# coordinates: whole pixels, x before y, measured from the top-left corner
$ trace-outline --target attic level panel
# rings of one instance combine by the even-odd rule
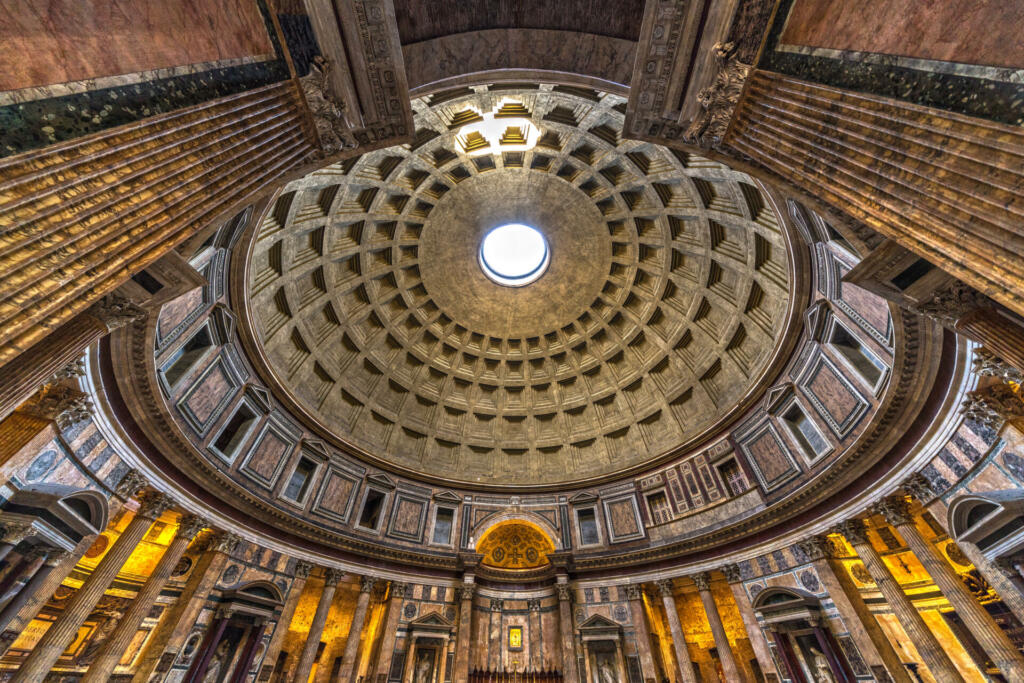
[[[492,29],[542,29],[572,31],[634,41],[638,41],[644,5],[643,0],[534,0],[528,3],[517,0],[473,0],[441,3],[418,0],[394,0],[401,43],[406,45],[454,34]]]

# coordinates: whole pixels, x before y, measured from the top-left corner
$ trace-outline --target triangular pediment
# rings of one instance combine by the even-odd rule
[[[245,386],[245,395],[259,407],[265,413],[270,412],[271,406],[270,393],[264,388],[256,385],[250,384]]]
[[[421,629],[436,631],[447,631],[451,630],[453,626],[452,622],[445,618],[444,615],[438,612],[430,612],[410,622],[409,625],[410,630]]]
[[[580,624],[580,629],[583,630],[589,629],[594,630],[603,630],[611,628],[619,628],[619,624],[599,614],[595,614],[590,617]]]
[[[805,311],[804,316],[805,325],[809,336],[812,340],[820,342],[822,339],[829,314],[831,310],[827,300],[821,299],[814,303]]]
[[[325,458],[329,458],[329,452],[324,442],[316,439],[305,439],[303,442],[303,448],[310,452]]]
[[[386,475],[381,473],[374,473],[366,477],[368,483],[391,490],[397,487],[393,479]]]
[[[598,498],[595,494],[587,492],[581,492],[569,498],[569,502],[572,504],[583,504],[596,502]]]
[[[775,414],[781,407],[784,402],[794,394],[794,386],[790,381],[773,387],[766,392],[764,403],[764,409],[770,414]]]
[[[443,491],[434,495],[433,498],[436,501],[456,504],[461,502],[461,497],[450,491]]]

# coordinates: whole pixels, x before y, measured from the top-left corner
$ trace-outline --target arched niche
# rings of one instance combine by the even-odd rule
[[[1001,490],[981,493],[966,494],[957,498],[950,504],[947,514],[948,529],[956,542],[974,543],[989,560],[1012,553],[1024,545],[1024,490]]]
[[[482,563],[486,566],[499,569],[516,570],[535,569],[549,564],[548,556],[557,549],[552,538],[538,523],[518,517],[497,522],[489,526],[479,538],[475,551],[482,556]]]
[[[83,537],[101,533],[108,525],[109,511],[107,499],[97,491],[55,484],[37,484],[17,490],[2,508],[5,520],[13,521],[18,520],[31,525],[37,530],[37,536],[56,547],[71,550]]]

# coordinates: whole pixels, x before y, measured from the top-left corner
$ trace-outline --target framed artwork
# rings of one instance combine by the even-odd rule
[[[523,630],[522,626],[509,626],[508,635],[508,651],[519,651],[523,650]]]

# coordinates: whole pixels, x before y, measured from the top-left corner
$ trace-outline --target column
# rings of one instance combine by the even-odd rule
[[[444,683],[447,664],[447,656],[450,640],[450,634],[444,637],[443,645],[438,652],[438,661],[436,665],[437,672],[436,677],[436,681],[439,683]]]
[[[321,637],[336,588],[342,574],[339,570],[328,568],[325,572],[325,583],[298,663],[292,681],[296,683],[306,683],[310,675],[316,656]]]
[[[925,540],[914,523],[907,501],[901,494],[884,499],[876,505],[876,510],[882,514],[887,523],[895,527],[910,549],[924,566],[928,573],[992,661],[1009,680],[1024,680],[1024,659],[1005,633],[980,603],[976,601],[953,568],[938,552],[933,544]]]
[[[263,665],[256,679],[261,680],[269,679],[286,637],[298,603],[313,565],[308,562],[300,560],[295,564],[294,577],[280,615],[276,623],[263,660]]]
[[[25,683],[42,680],[69,644],[119,571],[156,519],[169,508],[171,501],[161,494],[155,493],[140,494],[140,506],[134,517],[84,583],[71,598],[63,612],[44,634],[32,652],[12,679],[12,683]]]
[[[657,673],[651,649],[650,635],[644,605],[642,584],[631,584],[626,586],[626,596],[630,605],[632,621],[636,634],[636,643],[640,662],[642,679],[648,683],[657,681]]]
[[[208,626],[203,640],[198,651],[197,655],[185,676],[184,681],[188,683],[197,683],[203,680],[213,656],[231,617],[219,609],[213,620]]]
[[[729,564],[720,568],[729,584],[753,651],[760,667],[765,676],[772,673],[778,673],[767,641],[754,613],[749,597],[743,588],[741,571],[737,564]]]
[[[155,629],[138,660],[132,683],[148,683],[154,670],[167,671],[173,664],[186,639],[201,613],[210,593],[220,576],[229,557],[241,540],[233,534],[221,532],[203,539],[207,547],[192,569],[181,593],[176,601],[165,609]]]
[[[943,682],[963,681],[962,677],[949,657],[875,549],[868,538],[866,525],[859,519],[852,519],[840,524],[839,531],[852,545],[900,623],[934,677]]]
[[[528,599],[529,621],[528,641],[529,653],[529,666],[531,670],[535,672],[540,670],[542,666],[542,653],[543,641],[541,623],[541,600],[537,598]]]
[[[556,585],[559,603],[559,625],[561,641],[563,678],[565,683],[578,683],[578,668],[575,647],[572,608],[572,591],[567,582],[567,577],[560,576]]]
[[[195,535],[209,524],[195,515],[187,514],[181,517],[176,534],[154,569],[121,619],[102,647],[83,678],[81,683],[102,683],[109,679],[124,652],[170,577],[171,573]]]
[[[503,600],[496,598],[490,598],[490,605],[489,637],[488,650],[488,668],[492,671],[497,671],[501,669],[501,652],[502,634],[501,630],[502,620]]]
[[[472,605],[475,588],[472,577],[465,579],[460,589],[459,599],[460,603],[458,629],[456,636],[456,646],[453,683],[467,683],[469,676],[470,659],[472,642]],[[411,636],[410,642],[407,646],[407,659],[411,650]]]
[[[0,611],[0,633],[4,630],[18,614],[32,596],[39,592],[57,566],[65,562],[69,555],[67,551],[50,550],[40,567],[32,573],[27,583]]]
[[[0,658],[4,655],[20,634],[36,616],[66,577],[73,570],[81,556],[85,553],[95,540],[95,535],[90,535],[83,538],[73,550],[63,556],[48,574],[30,594],[24,589],[19,595],[24,604],[0,635]]]
[[[416,650],[416,639],[410,631],[408,636],[408,640],[406,648],[406,659],[404,663],[402,681],[404,683],[411,683],[413,679],[413,675]]]
[[[668,620],[679,672],[679,679],[685,683],[696,683],[692,663],[689,655],[677,609],[673,589],[672,579],[663,579],[655,582],[661,594],[666,614]]]
[[[266,629],[266,622],[262,619],[258,619],[250,630],[250,634],[231,679],[231,683],[244,683],[252,666],[257,647]]]
[[[807,680],[803,673],[803,671],[796,659],[788,635],[780,631],[776,628],[772,628],[771,633],[780,657],[788,671],[789,677],[795,683],[807,683]]]
[[[360,591],[357,601],[355,610],[346,641],[338,683],[350,683],[358,669],[358,661],[359,647],[372,592],[376,584],[376,578],[363,576],[360,580]]]
[[[896,683],[913,683],[911,678],[897,653],[875,617],[870,611],[845,567],[836,556],[839,549],[826,535],[812,536],[796,544],[811,561],[821,582],[832,601],[868,667],[883,667]]]
[[[4,560],[14,547],[36,533],[32,525],[27,523],[16,522],[3,525],[3,532],[0,538],[0,560]]]
[[[42,565],[50,549],[45,547],[35,546],[26,549],[17,564],[9,569],[6,574],[0,582],[0,603],[5,597],[23,578],[31,577]]]
[[[725,678],[729,681],[738,681],[742,680],[739,674],[734,655],[712,592],[710,586],[711,577],[709,572],[701,572],[692,577],[696,585],[710,626]]]
[[[378,659],[370,683],[375,683],[381,675],[385,676],[384,680],[386,681],[392,662],[401,612],[408,586],[407,584],[392,581],[389,590],[387,614]],[[458,654],[456,654],[455,672],[458,672]]]

